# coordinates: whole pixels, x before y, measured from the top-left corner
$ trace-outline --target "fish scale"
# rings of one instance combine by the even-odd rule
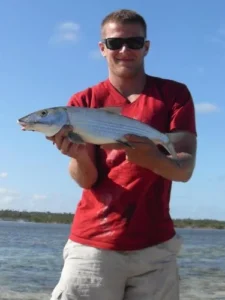
[[[102,110],[98,110],[94,109],[96,110],[91,110],[87,111],[86,110],[84,114],[80,113],[79,117],[74,114],[73,118],[69,113],[70,124],[74,126],[77,133],[76,128],[81,128],[82,133],[84,130],[94,135],[112,137],[114,140],[118,140],[125,135],[129,133],[147,137],[151,139],[159,140],[163,140],[164,143],[166,143],[170,140],[166,136],[158,132],[157,139],[156,136],[157,131],[148,125],[133,119],[121,116],[122,115],[116,115],[106,111],[103,116]]]

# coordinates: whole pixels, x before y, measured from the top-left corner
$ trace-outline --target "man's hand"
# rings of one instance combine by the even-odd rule
[[[86,145],[80,144],[75,144],[71,142],[70,141],[67,136],[68,136],[68,134],[73,128],[70,127],[72,126],[64,126],[57,134],[52,137],[46,137],[48,140],[52,141],[61,152],[63,154],[68,156],[72,158],[76,158],[81,155],[87,154],[86,149]]]
[[[131,148],[125,145],[121,144],[110,144],[100,146],[104,149],[121,149],[125,150],[127,158],[130,162],[134,163],[144,168],[146,168],[163,177],[169,180],[176,181],[187,182],[191,177],[195,166],[196,152],[196,136],[193,134],[184,132],[181,137],[174,145],[177,153],[178,161],[171,157],[171,155],[167,155],[163,154],[153,142],[147,138],[143,137],[140,137],[133,135],[124,136],[127,140],[134,148]]]
[[[155,166],[155,162],[159,160],[161,158],[162,154],[158,148],[152,141],[145,137],[141,137],[133,135],[126,135],[125,137],[127,141],[131,146],[132,147],[126,146],[127,145],[117,143],[102,145],[101,148],[109,150],[116,149],[118,150],[121,149],[125,150],[127,160],[140,166],[145,168],[146,167],[150,168],[149,163],[149,159],[150,157],[150,161],[154,162],[153,166],[151,167]]]

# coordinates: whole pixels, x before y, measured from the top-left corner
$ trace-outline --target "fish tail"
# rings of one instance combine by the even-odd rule
[[[163,145],[168,152],[169,152],[173,159],[177,162],[178,166],[180,166],[179,159],[176,151],[174,145],[175,142],[180,139],[181,136],[180,133],[167,133],[166,135],[168,138],[168,142],[163,144]]]

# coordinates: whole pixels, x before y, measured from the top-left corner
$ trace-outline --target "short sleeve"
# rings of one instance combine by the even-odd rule
[[[81,93],[77,93],[77,94],[72,95],[69,100],[67,104],[67,106],[72,106],[83,107],[87,107],[86,99]]]
[[[194,104],[191,93],[190,92],[188,88],[184,85],[182,85],[182,88],[179,88],[174,101],[172,108],[170,122],[170,131],[180,130],[184,131],[188,131],[196,135],[197,135],[196,125],[195,112]]]

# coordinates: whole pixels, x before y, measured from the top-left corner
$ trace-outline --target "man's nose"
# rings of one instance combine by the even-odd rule
[[[121,53],[125,52],[128,48],[129,49],[126,44],[123,44],[120,50]]]

